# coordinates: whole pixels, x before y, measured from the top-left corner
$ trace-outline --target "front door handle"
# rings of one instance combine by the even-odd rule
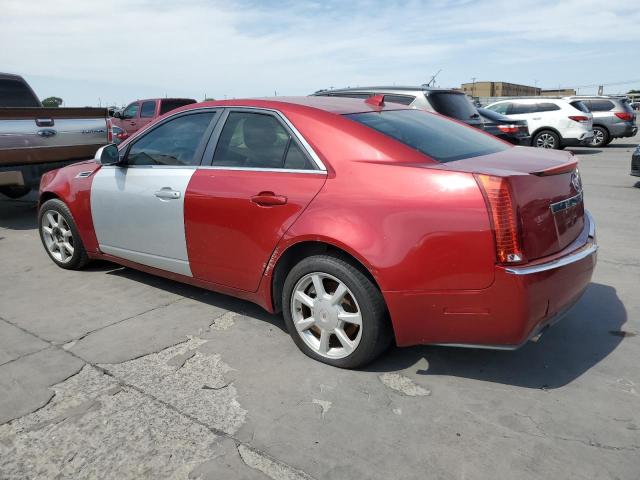
[[[174,190],[169,187],[165,187],[160,190],[155,192],[155,196],[163,200],[178,199],[181,197],[181,192],[179,191]]]
[[[256,195],[251,197],[251,202],[263,206],[270,206],[285,205],[287,202],[287,197],[285,196],[277,195],[273,192],[268,191],[264,191]]]

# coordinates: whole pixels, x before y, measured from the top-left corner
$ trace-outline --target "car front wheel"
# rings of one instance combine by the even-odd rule
[[[42,243],[51,259],[59,266],[66,269],[80,269],[88,263],[89,259],[83,245],[71,213],[65,203],[57,199],[52,199],[43,203],[40,209],[38,217],[39,231]]]
[[[304,259],[289,272],[283,288],[283,311],[286,325],[296,345],[309,357],[340,368],[357,368],[371,362],[389,346],[392,336],[386,308],[382,295],[371,279],[360,270],[341,257],[329,255],[316,255]]]

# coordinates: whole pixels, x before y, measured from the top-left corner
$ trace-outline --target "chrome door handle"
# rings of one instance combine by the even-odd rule
[[[179,199],[181,196],[181,192],[179,191],[174,190],[168,187],[165,187],[160,190],[155,192],[154,195],[159,198],[165,200],[175,199]]]

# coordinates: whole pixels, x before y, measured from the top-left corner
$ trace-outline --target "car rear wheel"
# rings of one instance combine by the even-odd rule
[[[305,258],[288,273],[283,289],[283,313],[288,330],[297,346],[309,357],[340,368],[357,368],[371,362],[388,347],[392,339],[392,335],[384,299],[376,286],[364,273],[342,258],[330,255],[319,255]]]
[[[81,240],[71,213],[65,203],[57,199],[52,199],[47,201],[41,206],[38,217],[39,230],[42,243],[51,259],[59,266],[66,269],[80,269],[88,263],[89,259]]]
[[[591,147],[602,147],[607,145],[610,141],[610,137],[608,132],[605,128],[598,126],[594,126],[593,129],[594,136],[592,141],[590,144]]]
[[[539,148],[554,149],[560,149],[560,138],[554,131],[545,130],[537,133],[534,137],[532,144],[532,146]]]

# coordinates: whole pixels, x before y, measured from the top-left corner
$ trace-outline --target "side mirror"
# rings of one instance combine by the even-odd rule
[[[117,165],[120,159],[119,156],[119,152],[117,146],[114,144],[109,144],[99,148],[96,153],[94,157],[95,160],[102,165]]]
[[[121,119],[122,117],[122,115],[120,111],[116,110],[117,111],[114,111],[112,116],[115,118]]]

